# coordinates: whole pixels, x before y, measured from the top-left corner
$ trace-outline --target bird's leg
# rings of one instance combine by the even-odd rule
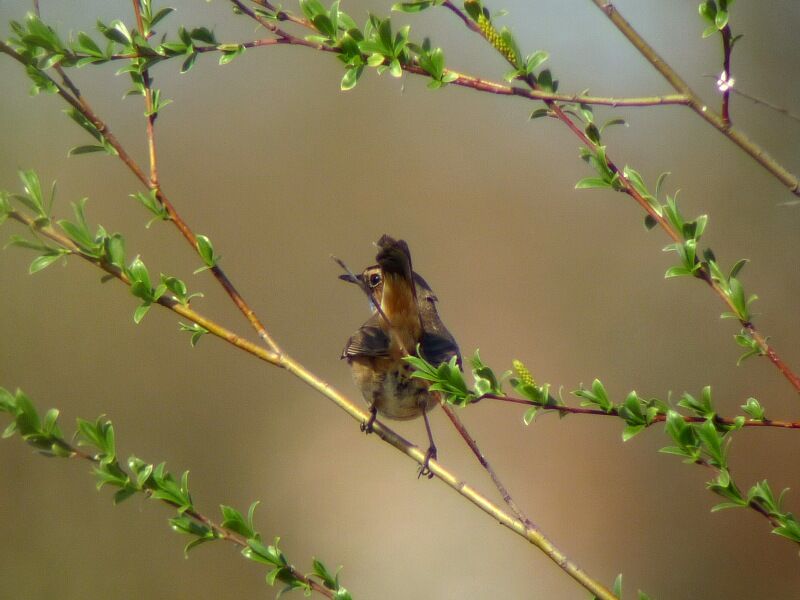
[[[373,425],[376,419],[377,413],[377,400],[374,400],[371,404],[369,409],[370,413],[370,417],[367,422],[360,424],[360,430],[364,433],[369,434],[373,433]]]
[[[420,468],[418,474],[418,478],[422,477],[433,478],[434,474],[429,467],[429,461],[432,459],[436,460],[437,456],[437,450],[434,442],[427,412],[427,399],[423,399],[421,404],[423,416],[429,441],[429,446],[424,459],[423,464]]]

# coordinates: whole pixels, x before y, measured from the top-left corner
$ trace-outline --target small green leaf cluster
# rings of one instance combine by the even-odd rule
[[[201,234],[196,236],[196,248],[205,265],[194,271],[195,274],[215,267],[221,258],[221,256],[217,255],[211,241],[207,236]]]
[[[75,453],[64,440],[62,433],[57,423],[59,413],[58,409],[49,409],[42,418],[32,402],[22,390],[18,390],[13,394],[0,386],[0,412],[8,413],[13,419],[3,432],[2,437],[7,439],[17,433],[28,443],[34,447],[41,453],[48,456],[68,457]]]
[[[588,407],[595,407],[609,414],[615,414],[626,422],[622,435],[623,441],[627,441],[655,422],[658,416],[666,413],[668,409],[667,404],[656,398],[644,399],[635,391],[631,391],[622,403],[616,404],[610,400],[607,391],[600,380],[595,379],[592,384],[591,389],[584,389],[583,385],[572,393],[582,399],[581,406]]]
[[[402,73],[402,65],[408,64],[410,60],[409,43],[409,36],[410,26],[406,25],[393,32],[390,18],[381,19],[372,13],[364,29],[364,39],[359,42],[359,50],[367,56],[366,64],[375,68],[380,75],[387,70],[394,77],[400,77]]]
[[[65,110],[65,114],[91,135],[100,144],[81,145],[71,148],[68,153],[69,156],[99,152],[105,152],[107,155],[114,156],[118,155],[117,151],[100,131],[95,124],[90,121],[79,111],[72,107]]]
[[[698,9],[700,15],[707,25],[702,34],[703,39],[709,37],[727,26],[729,21],[729,9],[735,0],[707,0],[699,4]]]
[[[737,276],[748,261],[744,259],[737,261],[726,276],[720,268],[712,251],[708,249],[704,254],[711,279],[720,287],[732,307],[732,312],[722,313],[721,318],[734,318],[745,324],[749,323],[752,317],[749,307],[751,303],[758,299],[756,295],[747,296],[741,282]]]
[[[674,252],[678,254],[681,264],[670,267],[665,274],[666,278],[685,276],[703,277],[706,271],[702,262],[697,259],[697,244],[705,230],[707,223],[707,215],[701,215],[692,221],[685,221],[678,208],[677,201],[677,195],[673,196],[666,195],[666,204],[660,205],[651,202],[651,206],[657,206],[656,211],[659,215],[664,216],[676,231],[680,233],[683,239],[668,245],[662,250],[666,252]],[[645,222],[646,227],[654,226],[652,219]]]
[[[640,173],[627,165],[623,170],[624,179],[647,203],[653,212],[646,215],[644,223],[646,228],[651,229],[659,223],[654,215],[665,220],[682,239],[665,247],[664,252],[676,252],[681,262],[667,269],[665,278],[691,276],[713,282],[727,299],[733,311],[724,313],[721,318],[735,318],[746,326],[751,320],[750,304],[757,299],[756,295],[747,296],[737,275],[748,261],[744,259],[737,261],[728,274],[723,273],[711,248],[704,248],[702,261],[698,255],[698,243],[705,231],[708,221],[707,215],[700,215],[692,220],[687,220],[680,211],[677,200],[677,194],[671,196],[667,194],[663,203],[659,199],[663,183],[668,173],[662,173],[657,180],[655,194],[650,193]],[[619,174],[610,168],[605,156],[605,147],[597,146],[594,151],[582,147],[582,157],[596,169],[600,177],[582,179],[575,188],[605,188],[622,189]],[[738,344],[748,349],[739,361],[752,355],[763,354],[763,347],[745,330],[735,337]]]
[[[161,220],[166,221],[171,219],[171,218],[166,208],[158,198],[156,189],[151,189],[146,192],[139,192],[129,195],[155,216],[145,225],[147,229],[157,220]]]
[[[144,31],[131,30],[121,19],[105,23],[98,20],[96,28],[106,40],[105,49],[101,47],[90,35],[79,31],[74,39],[65,44],[54,28],[44,23],[39,16],[32,13],[28,15],[24,23],[10,22],[14,36],[8,42],[26,61],[28,74],[33,83],[32,93],[46,92],[51,93],[58,91],[55,82],[45,73],[46,69],[59,65],[65,68],[104,63],[112,60],[128,59],[128,64],[118,70],[117,74],[128,73],[134,86],[126,95],[144,95],[150,82],[145,81],[145,72],[157,62],[180,56],[185,58],[180,72],[187,72],[194,64],[198,54],[198,48],[204,51],[214,49],[221,53],[220,64],[226,64],[241,54],[245,48],[240,44],[219,44],[212,31],[205,27],[189,29],[179,26],[177,39],[168,41],[165,34],[158,43],[151,43],[150,38],[154,35],[153,28],[175,9],[168,7],[154,11],[149,0],[142,0],[140,4]],[[170,101],[162,97],[159,89],[151,89],[152,106],[146,115],[154,118]]]
[[[242,550],[242,554],[250,560],[273,568],[266,576],[267,582],[273,587],[278,580],[287,585],[279,594],[296,589],[301,589],[308,595],[312,592],[309,581],[298,578],[283,552],[279,548],[280,538],[275,538],[272,545],[265,545],[257,534],[247,538],[247,546]],[[338,600],[351,600],[352,596],[339,582],[338,570],[333,576],[326,566],[317,559],[313,559],[313,572],[307,575],[307,578],[314,577],[319,579],[325,587],[335,592],[334,597]]]
[[[312,563],[313,572],[307,576],[319,578],[325,587],[336,592],[334,596],[335,600],[351,600],[352,596],[339,582],[339,573],[341,566],[333,575],[330,571],[322,562],[315,558]]]
[[[195,323],[188,323],[179,322],[179,330],[191,333],[190,343],[192,347],[196,346],[200,338],[204,335],[209,333],[209,330]]]
[[[165,7],[153,12],[152,0],[137,0],[140,8],[140,12],[144,29],[143,34],[148,38],[152,35],[154,27],[163,19],[176,9],[169,7]]]
[[[93,422],[78,418],[76,437],[78,446],[91,447],[94,451],[92,455],[80,454],[96,463],[94,469],[98,490],[107,485],[118,489],[113,496],[113,503],[119,504],[138,492],[173,506],[179,514],[168,521],[173,530],[193,538],[184,548],[185,553],[204,543],[237,535],[246,539],[242,554],[249,559],[275,568],[265,577],[272,586],[278,580],[288,584],[282,592],[298,588],[310,594],[309,576],[319,579],[326,588],[335,592],[334,597],[340,600],[351,600],[351,594],[340,584],[338,573],[333,574],[321,561],[313,559],[313,572],[302,579],[278,548],[278,538],[269,546],[264,545],[254,525],[254,512],[258,502],[251,504],[246,517],[230,506],[221,505],[222,523],[218,526],[196,512],[189,488],[188,471],[184,471],[179,480],[166,470],[166,463],[154,465],[133,455],[127,460],[127,470],[118,462],[114,428],[108,419],[100,417]],[[69,458],[80,452],[66,441],[57,423],[59,411],[51,408],[42,418],[28,397],[20,389],[13,394],[0,386],[0,412],[11,414],[12,420],[3,433],[5,439],[16,433],[45,455]]]
[[[22,170],[17,173],[23,187],[23,194],[12,194],[3,190],[0,202],[0,208],[4,221],[13,210],[11,199],[19,202],[32,213],[34,226],[40,227],[50,225],[52,208],[55,198],[55,181],[51,187],[50,192],[46,198],[42,189],[40,180],[36,172],[32,170]]]
[[[594,148],[580,147],[580,158],[589,164],[596,171],[597,176],[583,178],[576,183],[575,189],[612,189],[616,191],[622,191],[624,187],[620,180],[620,173],[610,167],[606,154],[606,146],[597,144]],[[548,109],[539,109],[533,113],[530,118],[535,118],[549,114]]]
[[[492,370],[484,364],[477,350],[470,360],[475,386],[474,390],[469,389],[464,379],[457,357],[452,357],[450,361],[444,362],[437,366],[430,363],[421,355],[421,348],[417,346],[417,356],[407,356],[403,358],[416,369],[411,376],[431,382],[429,390],[441,392],[446,402],[454,405],[463,406],[476,401],[485,395],[494,394],[503,394],[501,381],[511,372],[508,372],[498,379]]]
[[[147,268],[138,255],[126,266],[125,241],[120,233],[109,234],[102,225],[98,225],[95,234],[91,233],[85,214],[86,197],[72,204],[75,220],[60,219],[56,223],[76,248],[47,245],[36,233],[36,229],[52,226],[51,212],[55,194],[55,184],[53,184],[49,198],[45,199],[38,175],[30,169],[19,173],[23,186],[23,194],[3,194],[0,204],[0,213],[5,219],[12,209],[9,200],[16,200],[32,213],[34,227],[32,231],[35,237],[31,240],[15,235],[10,238],[9,245],[33,249],[41,254],[34,259],[29,268],[29,273],[35,273],[52,264],[61,257],[77,252],[104,267],[112,269],[128,280],[132,294],[143,301],[134,314],[134,322],[139,323],[154,302],[158,301],[165,293],[170,292],[174,300],[184,306],[188,305],[192,298],[203,295],[199,293],[189,293],[186,284],[178,278],[161,273],[158,285],[154,287]],[[204,261],[218,260],[209,241],[201,253]],[[193,345],[201,333],[194,329],[192,339]]]
[[[685,462],[704,464],[717,470],[717,476],[706,484],[709,490],[726,500],[712,507],[712,512],[730,508],[753,507],[769,517],[776,526],[772,532],[800,544],[800,523],[792,513],[783,511],[781,505],[786,489],[776,499],[767,481],[761,481],[753,486],[744,495],[731,477],[727,455],[730,442],[730,434],[737,426],[724,425],[715,421],[715,415],[710,404],[710,391],[706,388],[700,401],[685,395],[679,405],[689,408],[699,416],[704,416],[706,420],[701,423],[688,423],[675,411],[668,411],[666,421],[666,432],[676,445],[662,448],[661,452],[678,455],[684,458]],[[764,414],[757,402],[750,398],[744,408],[751,414]],[[738,426],[743,422],[743,417],[737,417]]]
[[[338,59],[345,64],[345,73],[340,84],[341,90],[348,90],[354,88],[363,72],[366,62],[358,45],[365,39],[365,35],[350,16],[339,8],[340,0],[335,0],[328,9],[318,0],[301,0],[300,5],[301,9],[308,20],[315,28],[320,35],[307,36],[307,40],[332,47],[338,50]]]
[[[183,306],[188,306],[193,297],[202,297],[202,293],[189,293],[186,285],[181,279],[161,273],[158,285],[153,287],[147,267],[137,255],[130,264],[122,269],[130,284],[131,293],[143,302],[134,312],[134,322],[138,324],[149,310],[153,304],[170,291],[173,299]],[[195,345],[200,336],[208,331],[198,326],[198,330],[193,330],[192,345]]]
[[[542,50],[538,50],[526,56],[521,66],[510,71],[505,74],[505,79],[510,82],[519,79],[535,83],[540,90],[547,92],[553,92],[557,91],[558,85],[558,81],[553,79],[549,69],[544,69],[537,75],[535,70],[545,62],[549,57],[549,53]]]
[[[55,85],[43,72],[56,65],[67,67],[86,64],[95,60],[88,60],[89,56],[81,57],[73,50],[77,47],[90,49],[93,59],[104,55],[92,40],[83,34],[78,36],[78,40],[71,45],[62,40],[56,30],[42,21],[40,17],[33,13],[28,13],[24,22],[10,21],[9,25],[13,35],[8,40],[8,44],[25,59],[29,75],[34,83],[33,95],[42,91],[50,93],[57,91]]]
[[[300,5],[305,16],[320,35],[307,36],[307,40],[338,49],[338,58],[346,67],[339,87],[345,91],[354,88],[366,67],[374,67],[379,74],[388,71],[393,77],[401,77],[403,67],[415,61],[432,79],[428,86],[433,89],[441,87],[457,79],[457,75],[445,69],[443,51],[439,48],[432,48],[428,39],[421,44],[412,43],[409,39],[410,26],[406,25],[394,32],[390,18],[383,19],[371,13],[362,31],[349,15],[339,8],[339,1],[335,0],[328,9],[318,0],[301,0]],[[415,12],[436,4],[441,4],[440,0],[429,2],[417,2],[394,5],[393,9],[405,12]]]
[[[438,89],[459,78],[457,74],[451,71],[446,70],[444,64],[444,54],[441,48],[432,48],[429,40],[426,38],[421,45],[413,44],[409,44],[409,48],[417,54],[417,61],[420,67],[431,77],[431,81],[426,85],[430,89]]]
[[[411,376],[431,382],[429,390],[440,392],[447,403],[463,406],[477,400],[477,395],[467,387],[456,356],[452,357],[449,362],[444,362],[437,366],[431,364],[421,356],[421,349],[417,347],[417,356],[405,356],[404,360],[411,364],[415,369]]]

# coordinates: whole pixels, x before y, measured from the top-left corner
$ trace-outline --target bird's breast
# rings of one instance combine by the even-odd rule
[[[437,404],[437,398],[428,391],[428,387],[422,379],[410,377],[413,369],[407,362],[381,357],[352,357],[349,361],[355,383],[359,387],[366,402],[370,406],[374,405],[381,415],[390,419],[401,420],[413,419],[421,415],[423,410],[429,410]]]

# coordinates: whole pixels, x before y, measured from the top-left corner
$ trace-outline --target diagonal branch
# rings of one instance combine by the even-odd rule
[[[426,464],[433,474],[460,495],[474,504],[496,521],[537,547],[571,577],[602,600],[616,600],[615,596],[601,584],[592,578],[565,555],[539,529],[530,529],[523,522],[509,514],[437,461],[432,459],[428,460],[424,452],[379,421],[373,423],[373,431],[380,439],[389,444],[422,466]],[[247,340],[168,295],[164,295],[154,301],[162,306],[204,328],[217,337],[263,361],[288,371],[335,404],[360,423],[367,423],[371,416],[341,393],[301,364],[285,354],[275,352]],[[75,243],[49,226],[44,226],[31,216],[13,210],[8,213],[8,217],[27,226],[34,232],[51,240],[71,253],[84,259],[126,285],[130,285],[130,281],[123,271],[110,263],[85,255]]]
[[[800,182],[797,177],[788,171],[774,159],[762,148],[753,142],[744,134],[731,126],[725,115],[721,116],[711,110],[679,75],[633,28],[612,3],[601,0],[591,0],[609,19],[642,55],[669,83],[675,90],[690,99],[688,106],[698,115],[732,141],[775,177],[795,195],[800,197]]]
[[[121,160],[145,187],[152,190],[151,180],[119,141],[105,122],[96,114],[78,88],[61,67],[56,65],[56,70],[62,80],[61,85],[44,72],[40,71],[55,87],[58,94],[62,98],[89,121],[114,149]],[[280,348],[252,309],[237,290],[219,265],[215,265],[209,268],[223,288],[272,352],[280,354]],[[198,251],[196,235],[178,213],[161,188],[155,188],[156,197],[167,212],[171,220],[194,249]],[[0,50],[26,67],[37,68],[31,62],[0,39]]]
[[[495,394],[485,394],[474,400],[476,402],[482,399],[489,399],[530,406],[537,406],[544,410],[550,410],[565,414],[575,414],[617,417],[621,418],[617,409],[606,410],[583,407],[574,407],[559,405],[543,405],[527,399]],[[746,419],[741,423],[741,427],[767,427],[791,429],[800,429],[800,422],[782,420],[766,419],[761,420],[753,419]],[[726,426],[738,427],[739,423],[735,418],[716,416],[713,419],[714,423]],[[686,423],[704,423],[707,419],[703,417],[680,415]],[[660,422],[666,422],[666,414],[657,414],[647,426]]]
[[[618,175],[622,190],[641,206],[675,243],[682,243],[682,236],[669,221],[652,206],[628,179],[623,171],[605,154],[606,164],[612,172]],[[800,378],[767,342],[767,338],[759,331],[751,321],[740,319],[740,324],[756,342],[760,350],[789,382],[796,392],[800,393]],[[595,151],[596,145],[586,134],[564,111],[558,104],[550,100],[544,100],[546,105],[554,115],[574,133],[588,149]],[[731,298],[712,277],[707,266],[701,263],[695,276],[704,281],[722,300],[733,314],[737,314],[737,310]],[[680,91],[690,97],[694,98],[693,102],[700,102],[690,89],[642,39],[637,34],[636,38],[644,46],[652,51],[654,64],[666,69]],[[592,0],[606,12],[613,19],[619,19],[635,34],[628,24],[615,10],[612,5],[596,0]],[[442,4],[466,23],[469,19],[468,15],[449,1]],[[533,76],[526,76],[523,81],[535,91],[539,86]],[[494,47],[493,43],[481,29],[477,27],[468,27],[477,33]],[[508,62],[515,66],[508,56],[500,52]],[[730,134],[733,130],[727,125],[724,129]],[[720,122],[722,117],[715,116]],[[708,111],[703,107],[704,114]]]

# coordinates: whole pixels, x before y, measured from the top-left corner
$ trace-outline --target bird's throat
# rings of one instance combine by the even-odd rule
[[[381,309],[391,324],[382,323],[383,328],[390,334],[392,353],[407,354],[415,354],[416,344],[420,341],[422,332],[413,281],[400,274],[383,272],[383,291],[381,303]]]

